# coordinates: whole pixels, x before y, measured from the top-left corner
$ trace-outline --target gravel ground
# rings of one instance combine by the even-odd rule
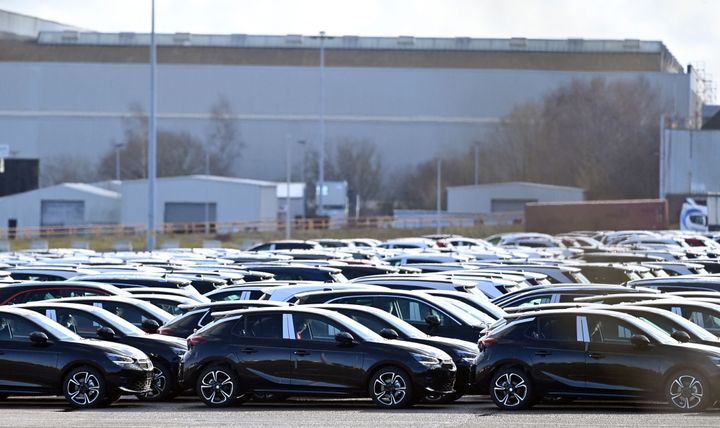
[[[132,398],[124,399],[109,408],[85,411],[69,410],[61,398],[13,399],[0,403],[0,427],[66,427],[89,426],[95,427],[200,426],[225,426],[274,427],[361,426],[365,427],[398,426],[420,426],[429,427],[444,426],[463,427],[467,426],[502,427],[528,426],[650,426],[656,427],[669,426],[720,426],[720,410],[715,409],[699,414],[674,413],[659,404],[613,403],[582,402],[560,406],[541,405],[524,412],[500,412],[493,404],[482,398],[471,397],[460,400],[457,404],[437,406],[421,405],[406,410],[386,411],[376,409],[369,400],[293,400],[280,404],[246,404],[227,410],[211,410],[192,398],[183,398],[167,403],[150,404],[140,402]]]

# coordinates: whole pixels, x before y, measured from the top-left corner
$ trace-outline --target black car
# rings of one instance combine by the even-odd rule
[[[519,293],[508,296],[502,296],[491,301],[493,303],[502,308],[506,308],[518,306],[539,305],[553,303],[558,303],[573,302],[575,298],[586,296],[590,296],[616,294],[627,294],[641,291],[646,292],[650,290],[642,290],[616,285],[580,285],[574,286],[540,286],[530,287]]]
[[[694,344],[681,344],[662,331],[629,315],[616,312],[583,308],[533,312],[520,314],[506,324],[492,330],[479,342],[480,352],[476,361],[475,379],[479,388],[489,395],[498,407],[505,410],[517,410],[530,407],[543,397],[635,399],[667,400],[674,409],[682,411],[699,411],[714,403],[720,396],[720,351],[713,347]]]
[[[181,289],[196,294],[200,294],[192,285],[191,281],[186,278],[171,277],[165,274],[150,274],[138,272],[111,272],[92,275],[83,275],[72,278],[70,280],[99,282],[113,285],[119,288],[156,287],[175,289]]]
[[[323,267],[311,266],[300,264],[249,264],[243,265],[249,269],[273,274],[275,280],[282,281],[308,281],[331,282],[347,282],[347,278],[344,277],[339,269],[328,267]]]
[[[666,277],[647,279],[642,279],[628,282],[628,285],[656,289],[665,292],[707,291],[711,291],[720,292],[720,277],[716,276],[711,276],[693,275],[691,276],[682,276]]]
[[[24,303],[35,301],[68,297],[85,296],[99,296],[128,295],[124,291],[111,285],[98,283],[79,281],[44,281],[40,282],[25,282],[1,285],[0,290],[0,305],[8,305]]]
[[[0,396],[19,395],[64,395],[71,406],[81,408],[99,407],[116,401],[123,392],[140,393],[149,392],[153,374],[153,365],[149,358],[137,349],[124,345],[109,342],[85,340],[46,317],[29,310],[12,307],[1,307],[0,312]]]
[[[627,305],[620,305],[604,306],[603,309],[616,311],[631,315],[644,321],[648,322],[664,331],[680,342],[688,342],[720,347],[720,338],[719,338],[703,328],[679,315],[670,311],[646,306],[635,306],[629,304]]]
[[[720,305],[713,304],[689,299],[669,299],[658,299],[650,301],[635,302],[633,305],[654,307],[670,311],[680,315],[703,328],[720,337]]]
[[[186,338],[201,328],[213,321],[213,313],[230,311],[240,309],[245,309],[261,307],[269,307],[288,306],[288,304],[283,302],[249,300],[247,301],[221,301],[189,306],[182,306],[181,309],[186,312],[174,318],[159,328],[158,333],[163,335],[172,336],[180,338]]]
[[[67,303],[77,303],[99,307],[119,316],[132,324],[148,333],[156,333],[158,328],[173,319],[173,316],[152,304],[135,298],[117,296],[105,297],[101,296],[95,297],[78,297],[58,299],[57,301]]]
[[[397,408],[410,406],[427,395],[452,393],[456,372],[455,366],[448,354],[429,346],[385,339],[353,320],[335,312],[312,308],[277,308],[250,309],[213,322],[188,338],[190,348],[183,358],[182,369],[182,380],[188,387],[193,386],[201,400],[210,407],[226,407],[250,398],[253,393],[262,394],[307,395],[341,397],[371,397],[377,406],[388,408]]]
[[[296,304],[317,304],[330,303],[349,304],[373,307],[384,310],[417,328],[427,334],[464,340],[474,342],[478,340],[480,332],[487,326],[454,305],[439,298],[420,292],[392,290],[344,290],[340,291],[327,291],[298,294]]]
[[[168,399],[180,392],[177,380],[177,374],[181,357],[187,349],[185,341],[180,339],[154,334],[148,334],[121,318],[103,309],[87,305],[51,302],[36,302],[22,305],[26,309],[32,310],[46,316],[81,337],[89,339],[99,339],[124,344],[138,349],[150,357],[153,364],[153,380],[150,392],[138,394],[138,398],[150,401],[159,401]]]
[[[408,342],[424,344],[442,350],[452,357],[457,369],[457,373],[454,393],[446,395],[432,395],[425,398],[429,401],[440,402],[449,402],[454,401],[466,394],[473,392],[469,382],[471,369],[477,354],[476,343],[437,336],[430,336],[398,318],[380,309],[364,306],[336,304],[312,305],[318,309],[325,309],[337,312],[354,320],[378,334],[387,339],[397,339]]]

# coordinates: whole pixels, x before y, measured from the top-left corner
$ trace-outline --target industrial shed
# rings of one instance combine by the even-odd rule
[[[194,175],[158,178],[156,186],[156,224],[171,223],[191,223],[214,222],[222,223],[237,222],[268,222],[267,228],[273,228],[277,217],[277,184],[273,182],[215,176]],[[121,224],[129,226],[147,223],[148,189],[147,179],[124,181],[121,188],[122,197]]]
[[[120,220],[121,195],[117,192],[82,183],[65,183],[58,185],[16,194],[0,198],[0,229],[17,227],[62,226],[101,224],[117,224]]]
[[[582,188],[523,182],[505,182],[488,184],[448,187],[448,213],[496,214],[501,213],[520,213],[524,211],[525,204],[529,202],[575,202],[584,200],[584,192]]]

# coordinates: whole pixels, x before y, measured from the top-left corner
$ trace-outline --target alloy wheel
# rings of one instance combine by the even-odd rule
[[[86,371],[79,371],[71,376],[68,380],[66,386],[68,395],[68,399],[77,405],[83,407],[91,405],[97,401],[100,397],[100,382],[94,374]]]
[[[384,372],[376,377],[373,387],[373,392],[377,401],[385,405],[394,406],[403,401],[407,395],[407,385],[405,379],[397,373],[393,372]]]
[[[669,395],[670,400],[675,407],[682,409],[692,410],[699,406],[703,402],[704,394],[704,389],[701,380],[694,376],[688,374],[684,374],[676,377],[670,384]]]
[[[205,401],[211,404],[216,405],[222,404],[233,398],[235,389],[232,377],[224,371],[220,370],[213,370],[206,373],[200,381],[200,393]]]
[[[509,407],[513,407],[521,405],[526,400],[528,392],[528,389],[524,378],[518,374],[513,372],[507,372],[497,378],[493,386],[493,393],[498,401],[505,406]]]
[[[150,385],[151,391],[143,395],[147,398],[153,399],[160,396],[164,393],[168,386],[168,381],[167,374],[160,368],[154,365],[153,372],[153,378]]]

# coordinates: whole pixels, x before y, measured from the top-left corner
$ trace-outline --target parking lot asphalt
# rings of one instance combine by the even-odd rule
[[[502,412],[486,399],[479,397],[467,397],[452,405],[420,405],[404,410],[379,410],[368,400],[290,400],[281,404],[248,403],[229,409],[210,409],[195,399],[183,398],[165,403],[144,403],[131,398],[123,399],[109,408],[82,411],[69,409],[60,398],[21,398],[0,402],[0,426],[7,427],[73,427],[82,426],[105,427],[190,426],[232,426],[265,427],[291,426],[296,427],[345,426],[355,427],[410,426],[434,427],[439,426],[467,427],[476,426],[570,426],[574,427],[595,426],[651,426],[655,427],[674,426],[720,426],[720,408],[697,414],[672,413],[662,404],[616,402],[612,403],[580,402],[562,406],[539,405],[528,411],[516,412]]]

